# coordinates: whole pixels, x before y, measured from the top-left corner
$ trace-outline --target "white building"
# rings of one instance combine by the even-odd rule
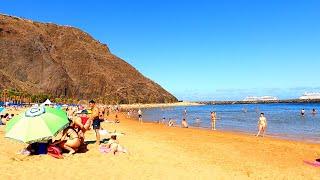
[[[243,101],[253,102],[258,101],[273,101],[280,100],[276,97],[270,96],[263,96],[259,97],[253,96],[250,96],[246,97]]]
[[[298,99],[303,100],[309,100],[320,99],[320,93],[305,93]]]

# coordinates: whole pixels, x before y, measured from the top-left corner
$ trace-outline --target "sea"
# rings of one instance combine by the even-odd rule
[[[194,128],[199,128],[210,129],[210,112],[213,111],[217,113],[217,117],[216,126],[217,130],[240,132],[255,135],[257,132],[257,124],[260,113],[264,112],[268,123],[267,135],[279,138],[303,141],[312,142],[320,142],[320,110],[320,104],[316,103],[311,104],[307,103],[285,104],[240,104],[218,105],[189,106],[187,107],[177,107],[159,108],[143,109],[143,119],[154,122],[158,122],[165,118],[167,122],[169,118],[175,120],[177,125],[180,126],[181,122],[185,115],[184,116],[185,109],[187,113],[186,118],[189,125]],[[301,110],[305,108],[305,116],[301,116]],[[313,109],[319,110],[317,114],[312,113]],[[199,118],[200,122],[195,120]]]

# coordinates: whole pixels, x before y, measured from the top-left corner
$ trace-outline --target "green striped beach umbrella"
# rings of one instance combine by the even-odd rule
[[[49,140],[62,130],[68,126],[69,122],[67,116],[65,112],[61,110],[48,107],[36,107],[26,111],[16,116],[7,123],[6,129],[6,133],[5,137],[20,141],[29,144],[36,142],[43,142]]]

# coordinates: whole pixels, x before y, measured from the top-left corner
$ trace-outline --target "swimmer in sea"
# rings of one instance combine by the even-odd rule
[[[301,116],[305,116],[305,109],[302,109],[301,112]]]
[[[258,130],[259,130],[257,135],[256,135],[257,137],[261,135],[262,135],[263,138],[264,136],[266,131],[267,125],[267,120],[265,116],[264,117],[264,113],[261,113],[260,116],[258,123]]]

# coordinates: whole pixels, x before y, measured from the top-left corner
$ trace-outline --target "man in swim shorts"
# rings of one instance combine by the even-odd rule
[[[89,118],[84,126],[85,129],[88,130],[92,124],[94,131],[95,129],[96,137],[96,144],[100,145],[100,132],[99,134],[100,127],[100,123],[101,121],[99,117],[99,111],[98,106],[97,108],[94,100],[90,100],[92,101],[89,101],[89,106],[91,110],[92,113],[91,114],[89,117]]]

